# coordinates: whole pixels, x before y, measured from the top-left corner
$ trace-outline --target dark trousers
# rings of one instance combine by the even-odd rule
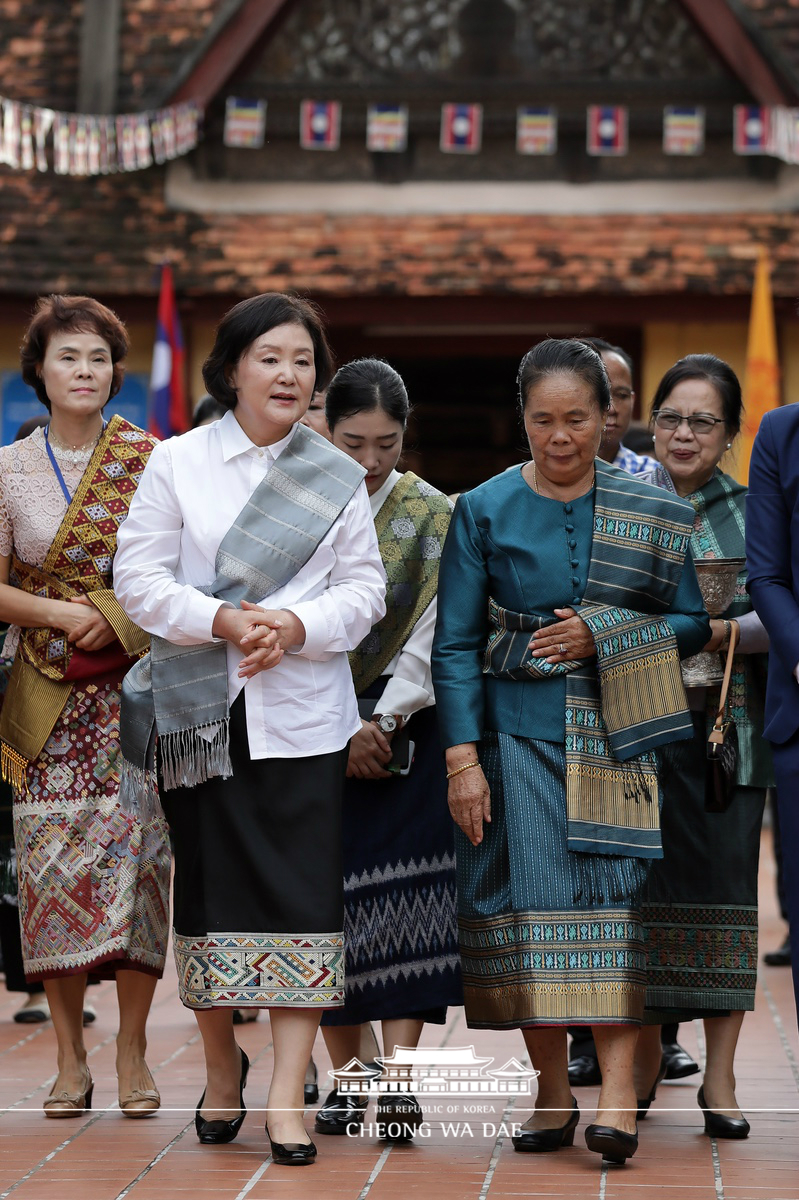
[[[799,944],[799,865],[796,860],[799,855],[799,731],[790,740],[782,745],[772,744],[776,783],[782,857],[783,889],[792,945]],[[792,969],[795,999],[799,1011],[799,954],[795,950],[792,955]]]

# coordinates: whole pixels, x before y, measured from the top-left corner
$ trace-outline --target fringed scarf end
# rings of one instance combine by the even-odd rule
[[[208,726],[181,729],[158,735],[158,741],[163,785],[166,790],[181,787],[191,787],[215,777],[228,778],[233,774],[230,756],[230,737],[229,718],[225,718],[209,728],[213,730],[213,737],[207,736]]]
[[[1,742],[0,747],[0,776],[18,794],[27,794],[26,775],[28,760],[15,749],[6,742]]]
[[[145,823],[164,816],[160,800],[156,774],[153,770],[143,769],[122,758],[120,772],[119,799],[123,811],[138,818]]]
[[[651,863],[647,860],[624,856],[576,852],[573,856],[576,878],[576,885],[573,899],[575,904],[581,907],[590,907],[613,904],[635,905],[649,874]]]

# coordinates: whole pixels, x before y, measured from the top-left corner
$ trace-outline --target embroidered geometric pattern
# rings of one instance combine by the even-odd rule
[[[167,830],[162,818],[144,824],[123,812],[118,802],[118,690],[106,684],[75,687],[38,760],[28,764],[26,775],[27,794],[15,795],[14,814],[24,966],[28,979],[40,979],[98,967],[112,961],[161,973],[167,948],[170,860]]]
[[[115,415],[100,438],[47,555],[40,572],[15,558],[12,582],[30,593],[49,598],[63,599],[112,587],[112,564],[118,527],[127,515],[129,505],[157,439]],[[52,679],[63,679],[69,665],[71,648],[60,630],[43,627],[26,629],[21,640],[21,652],[26,660]]]
[[[648,904],[644,906],[648,981],[647,1003],[656,1007],[667,995],[669,1006],[743,1010],[752,1008],[756,981],[758,945],[757,908],[691,904]]]
[[[196,1009],[250,1006],[262,1007],[340,1005],[344,998],[343,935],[314,933],[303,935],[224,933],[202,936],[183,935],[174,933],[174,948],[180,998],[184,1005]]]
[[[372,629],[358,648],[349,654],[355,688],[359,695],[377,679],[404,643],[435,594],[437,586],[439,562],[453,507],[448,498],[411,472],[406,472],[397,482],[377,514],[375,524],[381,556],[387,577],[386,614]]]
[[[590,1017],[592,1024],[604,1021],[640,1019],[645,985],[643,935],[640,918],[628,909],[605,910],[601,917],[577,916],[573,912],[540,914],[509,913],[479,920],[460,918],[459,937],[470,1027],[563,1024]]]

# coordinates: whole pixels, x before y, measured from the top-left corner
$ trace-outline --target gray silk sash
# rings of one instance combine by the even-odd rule
[[[163,788],[193,786],[212,777],[231,775],[229,749],[229,708],[226,642],[220,641],[184,647],[153,636],[150,653],[133,666],[123,680],[120,725],[121,763],[120,798],[125,809],[150,813],[158,810],[154,736],[158,736]],[[289,581],[308,561],[363,479],[365,470],[320,435],[299,424],[291,440],[252,495],[220,543],[215,560],[216,580],[199,591],[239,607],[242,600],[258,604]]]

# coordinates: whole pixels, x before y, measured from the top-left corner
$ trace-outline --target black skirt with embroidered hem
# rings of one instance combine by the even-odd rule
[[[416,750],[409,775],[377,780],[347,779],[344,792],[343,826],[345,888],[346,1006],[324,1013],[322,1025],[354,1025],[367,1021],[409,1017],[429,1023],[445,1023],[447,1007],[463,1004],[457,937],[457,912],[453,822],[447,807],[445,769],[433,707],[415,713],[408,729]],[[373,686],[376,695],[383,693],[385,677]]]
[[[215,778],[195,787],[162,791],[162,801],[172,838],[175,866],[174,893],[174,948],[181,1002],[196,1011],[227,1007],[328,1007],[342,1004],[344,993],[342,860],[341,855],[341,796],[348,750],[299,758],[250,759],[243,691],[230,708],[231,778]]]
[[[645,928],[647,1025],[675,1019],[684,1020],[754,1009],[758,954],[757,876],[760,836],[766,788],[738,787],[727,813],[705,813],[706,734],[704,713],[694,713],[694,738],[672,746],[672,787],[666,786],[662,816],[664,858],[653,865],[641,910]]]

